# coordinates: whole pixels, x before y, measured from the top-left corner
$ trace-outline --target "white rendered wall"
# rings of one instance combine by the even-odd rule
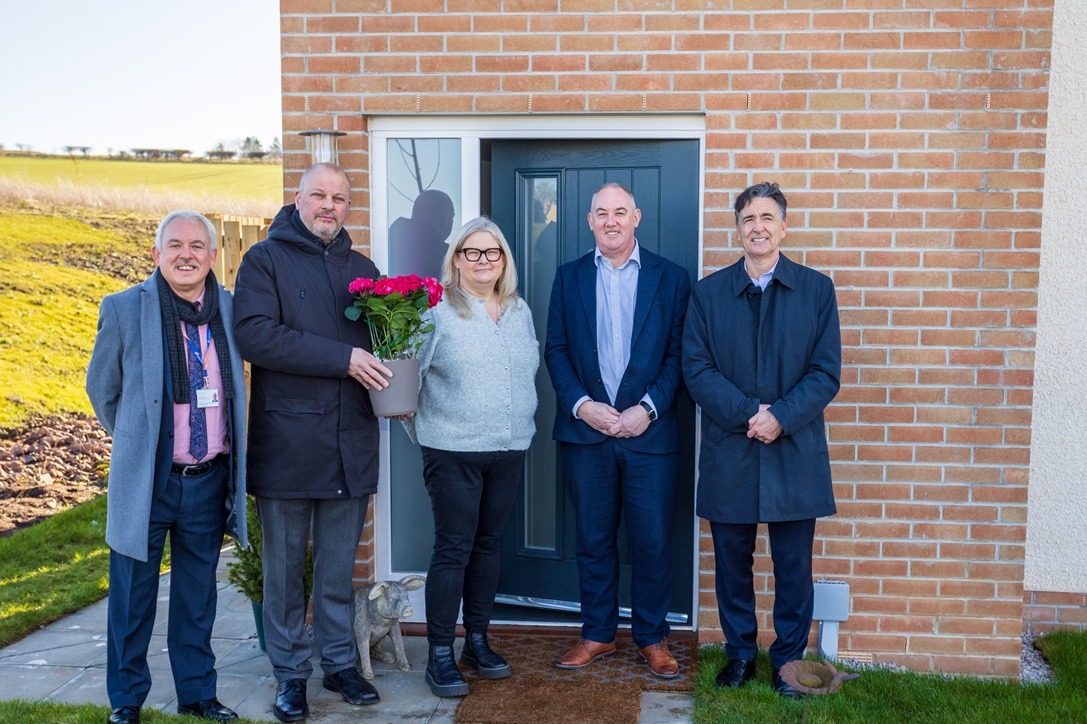
[[[1025,574],[1026,590],[1087,593],[1087,193],[1087,42],[1087,4],[1082,0],[1055,0],[1042,231]]]

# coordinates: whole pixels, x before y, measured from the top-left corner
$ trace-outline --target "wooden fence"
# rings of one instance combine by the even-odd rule
[[[219,251],[214,268],[216,278],[228,289],[233,290],[239,265],[246,250],[267,236],[272,218],[227,216],[216,214],[207,214],[207,218],[213,223],[217,231]]]

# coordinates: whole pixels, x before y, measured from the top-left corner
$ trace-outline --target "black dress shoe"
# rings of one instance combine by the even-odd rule
[[[510,676],[512,672],[509,663],[489,646],[486,632],[467,632],[464,645],[460,659],[461,663],[475,669],[482,679],[498,679]]]
[[[140,712],[141,708],[137,706],[127,706],[113,709],[108,719],[108,724],[138,724],[140,721]]]
[[[344,701],[353,705],[369,705],[377,703],[380,699],[379,695],[374,686],[363,677],[357,668],[350,667],[323,678],[324,689],[340,693]]]
[[[178,714],[186,714],[207,720],[224,722],[238,720],[238,714],[224,705],[214,697],[191,704],[178,705],[177,710]]]
[[[778,670],[774,669],[774,687],[778,695],[786,699],[797,700],[801,698],[801,693],[796,689],[782,679]]]
[[[281,722],[292,722],[304,720],[309,714],[307,699],[307,683],[305,679],[295,678],[281,683],[278,687],[276,700],[273,709],[273,713]]]
[[[434,695],[440,697],[455,697],[466,696],[469,692],[469,687],[454,659],[452,646],[442,646],[430,644],[429,649],[428,661],[425,673],[425,680]]]
[[[715,682],[717,687],[738,688],[742,686],[752,679],[755,675],[756,666],[754,660],[733,659],[716,675]]]

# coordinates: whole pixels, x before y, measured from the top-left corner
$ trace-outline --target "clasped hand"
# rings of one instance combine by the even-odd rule
[[[650,422],[645,409],[639,405],[635,405],[620,412],[610,405],[589,400],[583,403],[578,409],[578,417],[598,431],[606,435],[619,438],[628,438],[637,437],[644,433]]]
[[[748,420],[749,429],[746,437],[768,444],[777,439],[782,433],[782,427],[776,418],[769,410],[770,405],[760,404],[758,412]]]

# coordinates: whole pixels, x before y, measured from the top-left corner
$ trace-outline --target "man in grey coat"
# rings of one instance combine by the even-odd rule
[[[111,549],[107,631],[107,687],[112,709],[111,724],[137,723],[151,684],[147,653],[155,618],[161,557],[167,532],[171,542],[171,581],[167,641],[179,712],[214,721],[231,721],[238,716],[216,699],[215,657],[210,642],[217,601],[216,568],[225,531],[245,547],[245,389],[243,363],[233,340],[232,295],[217,283],[211,269],[217,254],[215,228],[204,216],[187,210],[170,213],[158,227],[152,254],[158,269],[147,281],[103,299],[86,384],[88,396],[102,425],[113,438],[109,479],[106,540]]]

